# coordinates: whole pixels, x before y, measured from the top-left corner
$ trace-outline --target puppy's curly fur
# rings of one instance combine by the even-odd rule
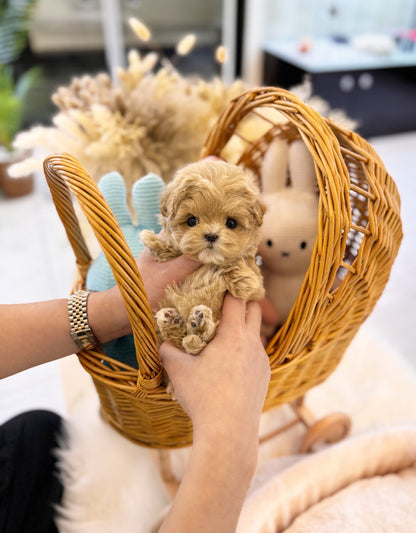
[[[206,159],[189,165],[178,171],[173,181],[167,186],[161,201],[161,224],[164,231],[158,236],[147,230],[141,233],[142,240],[158,261],[166,261],[183,254],[202,263],[201,267],[181,284],[168,287],[156,316],[157,328],[161,338],[192,354],[198,354],[213,337],[220,315],[225,292],[229,291],[233,296],[247,300],[257,300],[264,296],[263,280],[255,261],[255,255],[261,236],[261,228],[265,207],[258,188],[251,175],[234,165],[222,161]]]

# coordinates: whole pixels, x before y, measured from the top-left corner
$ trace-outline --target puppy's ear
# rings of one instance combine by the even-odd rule
[[[160,213],[163,217],[167,217],[171,215],[171,202],[169,198],[169,185],[168,185],[165,190],[161,199],[160,208]]]
[[[195,177],[185,174],[185,172],[178,171],[173,181],[168,184],[164,192],[161,202],[160,209],[161,215],[168,220],[172,220],[175,218],[181,203],[181,202],[187,198],[192,198],[194,194],[199,188],[195,181]]]
[[[267,209],[265,204],[263,200],[260,196],[256,196],[256,197],[253,204],[253,212],[254,218],[256,225],[261,226],[263,222],[263,218],[265,214]]]
[[[163,218],[164,216],[167,220],[171,220],[175,218],[180,201],[180,192],[183,188],[183,184],[176,179],[169,183],[166,188],[162,197],[160,207],[160,211]]]
[[[251,212],[252,210],[253,219],[256,225],[261,226],[263,222],[263,218],[266,211],[266,205],[263,200],[257,180],[255,174],[249,169],[243,169],[249,181],[248,187],[249,195],[251,195],[251,198],[247,200],[252,204]]]

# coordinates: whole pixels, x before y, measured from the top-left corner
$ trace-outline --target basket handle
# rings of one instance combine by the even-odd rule
[[[76,215],[70,193],[73,193],[92,228],[102,250],[112,270],[124,301],[131,324],[139,370],[137,385],[138,391],[152,391],[161,384],[162,373],[157,346],[157,341],[152,314],[139,270],[115,217],[94,180],[73,156],[64,153],[49,156],[44,162],[44,172],[59,216],[64,226],[71,245],[75,254],[80,276],[84,282],[91,258]]]

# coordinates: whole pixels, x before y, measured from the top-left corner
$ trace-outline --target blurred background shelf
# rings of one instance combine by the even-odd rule
[[[299,41],[265,41],[264,46],[264,81],[266,85],[275,85],[287,88],[300,84],[306,75],[310,79],[314,92],[329,102],[331,107],[345,110],[350,117],[359,121],[358,131],[364,136],[384,135],[412,130],[416,129],[416,49],[406,52],[400,50],[380,55],[359,50],[347,42],[340,43],[330,39],[318,39],[311,42],[309,51],[303,52],[299,50],[300,45]]]

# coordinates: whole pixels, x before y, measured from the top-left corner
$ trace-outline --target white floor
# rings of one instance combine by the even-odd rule
[[[72,284],[74,273],[73,254],[44,182],[39,180],[33,194],[23,198],[11,200],[0,196],[0,303],[19,303],[66,296]],[[398,185],[402,200],[402,216],[405,236],[388,285],[372,314],[363,327],[368,328],[377,333],[378,337],[401,353],[416,366],[416,351],[414,347],[413,332],[415,321],[416,284],[415,279],[416,259],[416,132],[375,139],[371,141]],[[54,362],[0,381],[0,423],[11,416],[24,410],[34,408],[48,408],[65,415],[67,411],[60,362]]]
[[[408,133],[387,137],[369,139],[397,184],[401,199],[401,212],[404,236],[399,252],[391,273],[390,279],[382,296],[376,305],[375,309],[366,322],[364,326],[375,330],[379,336],[409,359],[416,367],[416,344],[413,334],[416,323],[416,180],[416,133]]]
[[[73,254],[69,247],[65,233],[45,186],[37,183],[33,194],[17,199],[0,198],[0,303],[21,303],[67,296],[69,292],[74,271]],[[0,381],[0,422],[24,410],[35,408],[49,408],[61,414],[66,414],[66,408],[59,362],[52,362]]]

